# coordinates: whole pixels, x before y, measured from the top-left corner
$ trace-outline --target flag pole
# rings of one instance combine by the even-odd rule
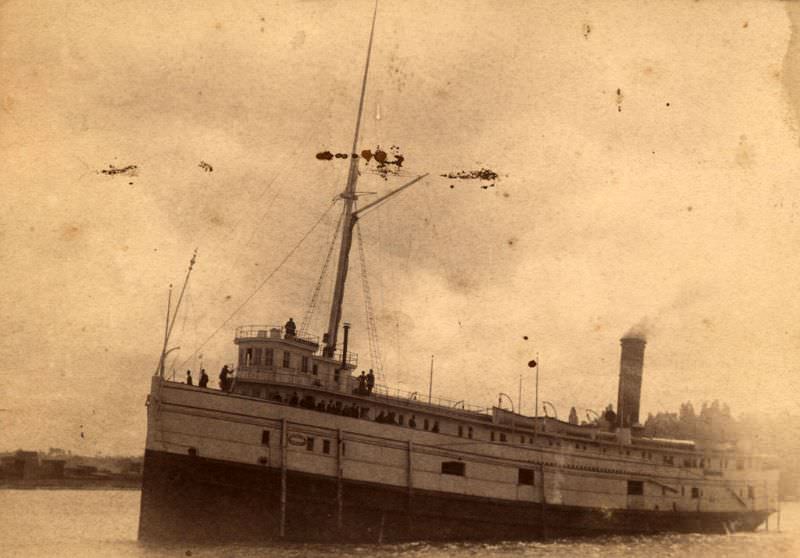
[[[538,411],[539,389],[539,378],[540,360],[538,350],[536,356],[536,361],[535,366],[536,370],[535,377],[535,411],[534,416],[538,418]]]

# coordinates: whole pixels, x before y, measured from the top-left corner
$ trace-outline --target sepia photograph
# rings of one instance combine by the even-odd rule
[[[798,556],[800,545],[800,1],[644,0],[573,1],[411,0],[3,0],[0,11],[0,555],[12,557],[233,558],[366,557]]]

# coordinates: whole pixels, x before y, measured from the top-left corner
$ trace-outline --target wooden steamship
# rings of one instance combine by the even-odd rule
[[[439,400],[425,401],[378,386],[368,391],[356,375],[356,355],[348,351],[346,323],[341,346],[337,344],[354,225],[364,212],[422,178],[418,178],[361,209],[355,208],[358,159],[351,157],[348,181],[340,199],[344,206],[336,280],[326,336],[321,340],[282,326],[242,326],[234,331],[239,356],[232,388],[223,391],[170,381],[164,375],[165,342],[159,369],[152,379],[147,408],[148,420],[139,530],[141,540],[290,540],[299,541],[524,540],[569,535],[755,530],[777,507],[777,472],[763,456],[743,454],[728,446],[642,437],[638,419],[645,341],[622,338],[617,415],[613,421],[581,426],[542,416],[526,416],[497,407],[482,410]],[[364,72],[353,149],[356,153],[370,54]]]

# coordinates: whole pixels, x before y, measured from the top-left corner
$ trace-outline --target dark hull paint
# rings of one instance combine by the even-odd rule
[[[285,540],[304,542],[364,542],[490,540],[532,540],[555,537],[672,532],[726,533],[726,525],[736,524],[736,530],[753,530],[766,519],[768,513],[748,511],[724,513],[635,510],[604,510],[556,505],[531,504],[416,490],[411,494],[403,488],[343,480],[341,529],[337,520],[337,484],[335,478],[287,471]],[[139,530],[139,539],[147,541],[263,541],[279,539],[281,470],[147,450],[145,456]]]

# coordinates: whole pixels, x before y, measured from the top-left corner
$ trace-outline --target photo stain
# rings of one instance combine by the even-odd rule
[[[489,169],[483,168],[477,170],[452,172],[445,174],[441,174],[442,177],[454,179],[466,179],[491,180],[496,180],[498,177],[497,173]]]
[[[62,228],[61,235],[61,239],[65,241],[71,241],[76,239],[80,234],[81,230],[78,226],[74,225],[66,225]]]
[[[366,167],[370,167],[368,170],[386,179],[390,174],[399,176],[399,172],[403,165],[405,158],[400,152],[399,147],[393,144],[388,151],[384,150],[379,145],[373,150],[367,149],[363,150],[359,153],[348,153],[342,152],[334,153],[328,150],[319,152],[315,156],[317,160],[328,161],[335,159],[363,159]],[[374,164],[374,168],[370,166]]]
[[[128,165],[124,167],[116,167],[110,164],[108,169],[103,169],[99,171],[100,173],[112,176],[114,175],[123,174],[129,176],[137,176],[138,166],[136,165]]]
[[[621,88],[616,89],[616,100],[618,111],[619,112],[621,112],[622,108],[621,107],[623,99],[623,94],[622,96]]]
[[[198,166],[206,172],[213,172],[213,167],[209,164],[204,161],[201,161]]]

